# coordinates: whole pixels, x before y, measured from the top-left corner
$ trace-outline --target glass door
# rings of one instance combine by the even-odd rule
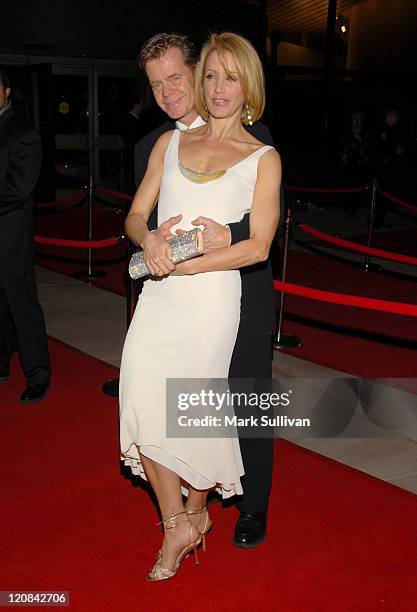
[[[68,68],[60,66],[54,73],[52,77],[52,111],[55,139],[55,180],[57,190],[78,190],[82,186],[88,184],[88,177],[94,171],[93,140],[93,121],[94,115],[91,111],[92,107],[91,99],[92,95],[90,69],[76,68]]]
[[[123,146],[121,135],[125,118],[132,105],[133,100],[143,95],[144,81],[137,68],[123,67],[105,67],[92,65],[83,67],[56,67],[53,76],[53,111],[55,131],[57,188],[78,188],[83,184],[88,184],[89,176],[93,177],[94,184],[111,187],[121,190],[122,184]]]

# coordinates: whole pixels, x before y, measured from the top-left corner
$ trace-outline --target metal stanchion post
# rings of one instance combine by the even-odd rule
[[[92,239],[92,210],[93,206],[94,190],[93,178],[91,175],[89,178],[88,205],[89,225],[88,236],[88,240],[91,241]],[[92,251],[91,246],[88,250],[88,276],[91,277],[92,275]]]
[[[119,186],[119,192],[126,191],[126,184],[125,161],[125,154],[124,149],[121,149],[120,154],[120,163]],[[112,209],[112,212],[119,215],[121,214],[125,216],[126,215],[125,208],[125,204],[123,198],[119,194],[117,203],[117,207]]]
[[[283,334],[282,329],[284,313],[285,298],[285,294],[282,290],[281,295],[279,308],[277,312],[276,323],[276,330],[272,342],[274,349],[283,349],[301,346],[301,341],[298,336],[291,334]],[[283,248],[282,267],[282,276],[281,280],[284,284],[286,280],[287,264],[288,250],[291,222],[292,224],[292,212],[290,208],[288,208],[286,213]]]
[[[88,249],[88,263],[87,270],[81,270],[74,273],[73,276],[77,278],[82,279],[92,280],[98,277],[102,277],[106,276],[106,272],[103,270],[93,270],[92,263],[92,249],[90,246]],[[93,177],[91,175],[89,178],[88,197],[88,240],[92,242],[93,234],[93,219],[94,187]]]
[[[368,225],[368,229],[367,248],[371,247],[374,226],[377,192],[378,186],[375,177],[372,182],[371,201],[371,205],[369,214]],[[378,272],[382,271],[382,267],[376,264],[370,262],[370,256],[367,252],[363,263],[359,264],[359,268],[366,272],[370,271],[374,272]]]

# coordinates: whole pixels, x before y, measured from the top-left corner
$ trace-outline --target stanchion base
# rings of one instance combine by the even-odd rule
[[[356,263],[354,267],[366,272],[375,272],[379,273],[383,271],[383,268],[379,265],[374,263],[370,263],[366,264],[365,262],[360,262],[362,263]]]
[[[102,389],[103,394],[113,397],[118,397],[119,395],[119,380],[118,378],[116,379],[110,379],[103,384]]]
[[[73,277],[78,279],[85,280],[85,279],[90,280],[94,280],[95,278],[99,278],[104,277],[107,275],[106,271],[102,270],[81,270],[73,273]]]
[[[282,334],[277,338],[273,338],[272,343],[273,347],[275,350],[291,348],[297,347],[301,347],[302,345],[301,339],[297,336],[292,334]]]

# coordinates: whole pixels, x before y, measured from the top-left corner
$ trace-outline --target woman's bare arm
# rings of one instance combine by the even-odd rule
[[[169,219],[153,232],[148,229],[147,223],[158,199],[162,177],[166,150],[172,135],[172,131],[163,134],[157,141],[151,153],[145,175],[136,193],[128,215],[125,222],[126,231],[132,241],[143,248],[145,264],[151,274],[157,275],[170,273],[175,269],[175,265],[170,261],[171,248],[166,239],[171,235],[171,227],[180,221],[181,215]]]

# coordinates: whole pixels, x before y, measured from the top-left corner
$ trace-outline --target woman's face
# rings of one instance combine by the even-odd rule
[[[364,119],[362,113],[355,113],[353,114],[352,114],[350,119],[352,131],[355,132],[361,132],[361,131],[363,127],[363,121]]]
[[[241,84],[233,56],[229,51],[225,53],[225,61],[228,71],[227,73],[223,67],[216,51],[212,51],[207,58],[204,73],[204,90],[205,98],[209,114],[215,118],[225,118],[232,117],[236,115],[240,118],[241,112],[245,101]]]

